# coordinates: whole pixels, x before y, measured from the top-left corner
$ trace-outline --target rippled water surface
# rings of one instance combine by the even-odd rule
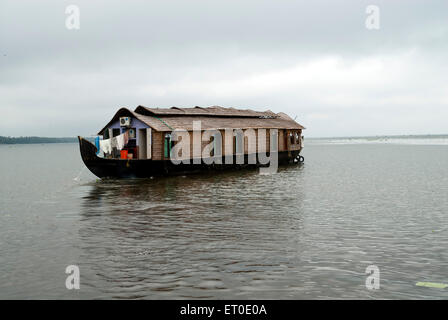
[[[304,151],[305,165],[284,167],[275,175],[260,175],[255,171],[243,171],[224,174],[138,180],[98,180],[83,167],[76,144],[31,145],[0,146],[0,298],[63,298],[68,299],[101,298],[142,298],[149,299],[178,298],[296,299],[395,298],[448,298],[448,289],[425,288],[414,286],[417,281],[448,283],[448,145],[356,144],[308,143]],[[79,266],[81,274],[81,289],[68,291],[65,287],[65,267],[73,264]],[[365,288],[366,268],[371,264],[380,268],[380,289],[373,291]]]

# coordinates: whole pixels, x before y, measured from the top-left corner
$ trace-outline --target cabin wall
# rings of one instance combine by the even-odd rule
[[[301,148],[301,138],[302,130],[287,130],[287,149],[290,150],[300,150]]]
[[[136,136],[138,140],[139,144],[138,145],[138,159],[147,159],[147,142],[146,137],[147,139],[147,134],[146,130],[149,130],[147,129],[137,129]]]
[[[233,134],[230,133],[230,131],[227,135],[225,130],[221,130],[221,134],[223,139],[222,148],[222,152],[224,156],[229,155],[229,156],[234,154],[233,141]]]
[[[194,139],[194,137],[193,139],[195,133],[192,131],[189,132],[190,136],[190,157],[193,158],[202,157],[202,151],[204,150],[205,146],[209,144],[212,141],[202,141],[202,135],[200,136],[201,140],[201,143],[193,143]],[[198,134],[204,133],[203,132],[203,131],[200,133],[198,131]]]
[[[266,130],[266,152],[269,152],[270,150],[270,137],[271,133],[270,130]]]
[[[278,150],[281,151],[286,151],[287,149],[285,138],[286,136],[286,130],[284,129],[279,129],[278,132]]]
[[[155,160],[160,160],[164,159],[164,136],[163,132],[155,131],[153,129],[152,136],[152,159]]]
[[[301,130],[294,130],[278,129],[278,151],[297,150],[301,149]],[[243,130],[244,144],[244,153],[247,154],[249,150],[257,152],[270,151],[270,130],[266,128],[266,142],[265,146],[259,146],[258,143],[259,130],[254,128],[254,137],[249,138],[248,129]],[[165,158],[165,135],[170,132],[161,132],[153,131],[153,160],[166,160],[170,158]],[[235,154],[235,142],[234,131],[230,131],[226,136],[226,130],[218,130],[221,134],[221,138],[222,156]],[[194,144],[194,132],[189,130],[190,140],[190,157],[202,156],[203,149],[212,141],[202,141],[202,138],[200,144]],[[292,134],[294,139],[291,142],[290,134]],[[299,138],[295,139],[296,132]]]
[[[265,145],[259,146],[258,141],[259,133],[259,129],[252,129],[252,133],[249,133],[250,129],[243,130],[244,152],[246,154],[250,152],[270,152],[270,130],[266,128],[265,135]],[[222,156],[233,155],[236,151],[235,142],[236,144],[236,138],[233,131],[226,132],[226,130],[219,130],[221,137]],[[160,150],[153,150],[154,154],[154,159],[170,159],[165,157],[165,135],[170,132],[158,132],[156,135],[154,131],[153,142],[153,148],[157,148]],[[201,157],[205,147],[212,141],[208,140],[204,141],[202,139],[203,130],[199,137],[202,143],[194,144],[194,132],[189,130],[190,140],[190,158]],[[286,150],[285,134],[281,128],[278,132],[278,140],[279,151],[283,151]]]
[[[131,118],[131,124],[130,128],[135,128],[136,130],[136,142],[137,146],[140,146],[139,140],[139,136],[137,133],[139,129],[149,128],[150,127],[141,121],[135,118]],[[129,128],[121,127],[119,121],[120,120],[116,120],[107,128],[105,129],[118,129],[122,130],[119,132],[123,133]]]
[[[255,153],[259,150],[257,150],[258,140],[258,130],[256,129],[249,130],[245,129],[247,130],[243,130],[244,138],[244,153],[247,154],[251,153]],[[249,132],[253,131],[252,132],[252,133]]]

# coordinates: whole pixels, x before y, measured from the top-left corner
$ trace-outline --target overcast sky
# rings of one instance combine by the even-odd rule
[[[139,105],[154,107],[219,105],[287,113],[307,128],[304,135],[311,137],[405,134],[448,133],[448,1],[359,1],[206,0],[121,1],[79,0],[30,1],[0,0],[0,135],[19,136],[23,135],[58,136],[92,135],[108,122],[118,108],[125,106],[133,109]],[[371,4],[380,7],[380,30],[369,30],[365,27],[366,7]],[[80,30],[66,29],[66,7],[73,4],[80,8]]]

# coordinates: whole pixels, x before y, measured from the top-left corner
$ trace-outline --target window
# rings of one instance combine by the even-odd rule
[[[165,136],[164,143],[164,156],[165,158],[169,158],[171,153],[171,150],[174,146],[174,141],[171,140],[171,136],[170,134],[166,134]]]
[[[120,128],[116,128],[118,129],[113,129],[112,133],[113,137],[119,136],[121,133],[121,132]]]
[[[290,139],[290,144],[294,144],[294,136],[292,132],[291,131],[289,135]]]

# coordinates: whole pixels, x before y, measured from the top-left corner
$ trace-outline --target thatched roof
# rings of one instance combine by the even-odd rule
[[[104,130],[113,122],[124,116],[128,116],[136,118],[157,131],[172,131],[175,129],[182,129],[191,131],[193,128],[193,121],[201,121],[201,129],[221,129],[230,128],[235,129],[239,128],[244,129],[248,128],[285,129],[306,129],[282,112],[277,114],[269,110],[264,112],[245,109],[225,108],[217,106],[208,107],[180,108],[175,107],[169,108],[150,108],[139,106],[133,111],[126,108],[122,108],[116,113],[112,119],[98,134],[103,134]]]
[[[167,115],[178,116],[202,116],[225,117],[277,117],[277,115],[270,110],[263,112],[246,109],[225,108],[220,106],[202,107],[197,106],[192,108],[181,108],[177,107],[165,108],[149,108],[142,106],[136,108],[135,112],[140,114],[147,115],[154,115],[163,116]]]

